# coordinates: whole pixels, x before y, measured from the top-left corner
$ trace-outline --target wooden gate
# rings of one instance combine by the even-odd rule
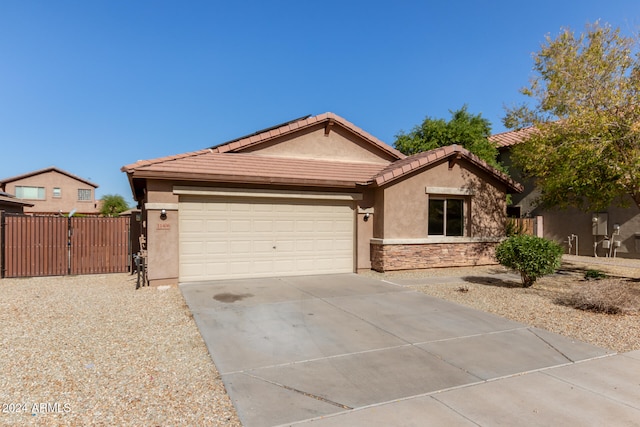
[[[130,269],[129,217],[105,218],[70,218],[47,216],[30,216],[7,214],[2,213],[0,225],[1,229],[0,242],[2,246],[0,257],[1,277],[26,277],[77,274],[92,274],[126,272]]]

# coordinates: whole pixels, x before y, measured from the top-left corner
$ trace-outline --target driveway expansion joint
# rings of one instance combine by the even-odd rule
[[[298,393],[306,397],[312,398],[346,410],[352,410],[353,408],[348,406],[314,394],[301,390],[270,380],[254,375],[246,373],[243,374],[246,375],[254,379],[268,383],[284,389]]]

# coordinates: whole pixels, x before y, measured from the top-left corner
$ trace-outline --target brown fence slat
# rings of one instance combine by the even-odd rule
[[[129,217],[107,218],[77,218],[25,216],[5,214],[2,225],[3,247],[3,256],[0,260],[2,271],[2,277],[25,277],[76,274],[93,274],[127,272],[130,266]],[[69,225],[71,230],[71,236],[69,240]]]
[[[129,267],[129,217],[118,217],[116,218],[71,218],[71,274],[90,274],[128,272]]]
[[[66,274],[66,219],[54,217],[33,217],[6,215],[4,225],[5,229],[4,256],[4,277],[22,277],[60,275]]]

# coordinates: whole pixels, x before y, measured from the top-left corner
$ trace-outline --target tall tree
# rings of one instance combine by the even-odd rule
[[[474,115],[468,112],[466,104],[460,110],[450,112],[452,118],[448,121],[427,117],[421,124],[414,127],[409,133],[399,132],[394,143],[395,148],[405,154],[410,155],[448,145],[457,144],[469,150],[494,167],[500,167],[497,161],[498,150],[488,139],[491,133],[491,123],[480,114]]]
[[[101,199],[102,204],[100,212],[102,215],[111,217],[116,216],[120,213],[125,211],[129,209],[128,205],[122,195],[118,195],[106,194]]]
[[[521,89],[521,93],[532,100],[533,105],[525,104],[507,110],[503,123],[510,128],[533,126],[535,130],[524,144],[514,147],[514,162],[529,176],[534,177],[541,194],[540,200],[543,205],[562,207],[574,206],[586,211],[601,210],[614,203],[623,206],[631,198],[640,208],[640,57],[638,36],[628,37],[622,35],[619,29],[597,23],[587,25],[584,33],[577,35],[569,29],[564,29],[554,40],[548,35],[539,52],[534,54],[534,75],[528,87]]]

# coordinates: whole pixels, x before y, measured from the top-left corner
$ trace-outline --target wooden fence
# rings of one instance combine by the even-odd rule
[[[508,221],[511,222],[511,226],[514,231],[521,234],[531,235],[535,235],[536,219],[534,218],[508,218]]]
[[[126,272],[131,268],[130,217],[104,218],[71,218],[47,216],[27,216],[2,213],[0,220],[0,241],[2,248],[0,255],[0,277],[26,277],[60,275],[94,274]]]

